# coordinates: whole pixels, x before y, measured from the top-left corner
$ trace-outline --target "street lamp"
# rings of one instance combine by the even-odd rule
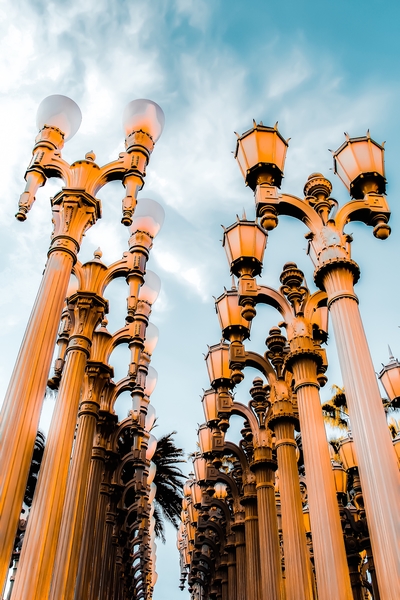
[[[343,231],[349,221],[358,220],[372,226],[375,237],[385,240],[391,232],[387,223],[391,214],[385,197],[385,180],[383,162],[383,147],[370,139],[369,132],[365,137],[350,138],[334,153],[335,169],[350,190],[353,199],[332,214],[332,209],[337,203],[330,198],[331,183],[319,173],[310,175],[304,187],[305,199],[278,192],[280,181],[270,181],[271,163],[278,169],[280,165],[271,150],[268,156],[256,151],[247,152],[241,141],[249,135],[247,131],[237,142],[236,154],[243,149],[250,170],[260,164],[255,187],[256,212],[263,227],[270,230],[277,226],[279,214],[288,215],[303,221],[308,228],[308,253],[313,263],[315,284],[327,293],[327,303],[332,319],[344,384],[347,394],[349,411],[358,458],[361,479],[381,595],[392,600],[400,596],[400,579],[393,585],[392,574],[400,571],[398,547],[398,514],[393,511],[399,500],[399,474],[395,456],[387,428],[385,416],[353,285],[359,279],[359,266],[351,259],[351,237]],[[260,130],[256,134],[268,137],[271,133]],[[263,163],[268,165],[263,171]]]
[[[57,332],[72,269],[76,263],[83,235],[101,217],[101,204],[96,194],[110,181],[121,180],[126,190],[123,206],[123,223],[130,226],[136,203],[137,192],[143,187],[146,167],[155,143],[162,131],[163,117],[161,109],[153,102],[145,100],[131,102],[125,118],[126,152],[120,153],[118,159],[102,167],[96,165],[94,153],[87,153],[84,159],[69,165],[61,156],[62,145],[78,131],[81,118],[79,109],[73,101],[63,96],[51,96],[43,101],[38,110],[39,131],[33,151],[33,156],[26,173],[26,188],[20,198],[17,219],[24,222],[35,199],[36,190],[50,178],[59,176],[64,182],[64,187],[52,200],[52,218],[54,226],[48,257],[41,284],[4,402],[1,415],[0,493],[0,582],[5,580],[31,458]],[[91,334],[106,306],[97,289],[88,291],[90,298],[81,299],[82,294],[69,300],[75,306],[77,330],[71,333],[69,356],[78,358],[69,360],[70,366],[64,365],[63,372],[77,370],[74,388],[70,387],[71,394],[78,397],[91,342]],[[124,271],[136,270],[141,274],[136,279],[136,290],[143,282],[143,260],[139,269],[133,264],[133,254],[127,253],[126,263],[132,262]],[[82,325],[88,329],[80,339],[79,322],[84,313],[90,321]],[[31,597],[34,588],[27,577],[24,586],[27,597]],[[64,433],[69,436],[69,426],[77,413],[72,409],[69,424]],[[49,568],[43,582],[44,587],[50,583]],[[98,304],[98,316],[90,309],[93,302]],[[81,302],[86,303],[86,313]],[[52,447],[49,436],[48,448]],[[147,240],[147,249],[152,245]]]

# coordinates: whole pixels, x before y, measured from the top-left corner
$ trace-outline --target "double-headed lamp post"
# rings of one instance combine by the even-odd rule
[[[283,173],[287,143],[277,129],[254,124],[253,128],[238,137],[235,155],[247,185],[254,189],[257,215],[264,229],[272,230],[277,226],[279,215],[288,215],[303,221],[307,227],[308,251],[315,269],[314,278],[316,285],[327,293],[327,301],[333,325],[359,465],[359,469],[381,597],[390,600],[400,597],[400,523],[399,516],[400,480],[396,458],[389,435],[377,381],[358,306],[358,300],[353,287],[359,278],[360,270],[351,257],[351,236],[343,231],[348,222],[357,220],[373,227],[373,234],[379,239],[386,239],[390,233],[388,222],[390,214],[385,195],[384,148],[371,139],[369,132],[364,137],[350,138],[333,154],[335,170],[349,190],[352,199],[339,209],[336,201],[330,198],[331,183],[319,173],[311,174],[304,187],[304,198],[278,193]],[[251,305],[251,288],[248,302],[243,298],[244,305]],[[243,287],[241,296],[247,296]]]
[[[96,196],[100,189],[110,181],[121,180],[127,191],[122,202],[122,223],[130,226],[136,203],[137,192],[143,187],[146,167],[155,143],[163,130],[164,116],[159,106],[150,100],[135,100],[126,107],[124,117],[126,152],[120,152],[118,159],[102,167],[95,163],[95,155],[90,151],[84,158],[70,165],[60,156],[64,143],[76,133],[80,126],[81,114],[79,107],[69,98],[57,95],[46,98],[39,107],[37,116],[38,134],[33,151],[33,157],[26,173],[26,188],[20,198],[17,219],[24,222],[34,201],[37,189],[53,176],[64,180],[64,187],[51,201],[54,227],[45,270],[6,395],[0,417],[0,583],[4,581],[8,567],[34,445],[59,323],[72,269],[76,262],[83,235],[101,216],[101,202]]]

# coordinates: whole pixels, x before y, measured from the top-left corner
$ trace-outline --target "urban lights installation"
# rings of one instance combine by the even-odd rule
[[[81,120],[80,109],[70,98],[56,95],[46,98],[39,107],[37,117],[38,133],[16,216],[21,222],[26,219],[38,189],[51,177],[62,178],[65,187],[51,200],[53,229],[46,267],[1,412],[0,497],[0,540],[1,586],[5,582],[9,568],[47,384],[57,391],[57,400],[46,444],[38,482],[22,545],[21,556],[9,596],[14,599],[77,598],[150,598],[156,578],[153,512],[154,486],[154,468],[151,463],[157,441],[150,433],[155,415],[149,400],[158,376],[149,363],[157,340],[157,328],[148,321],[160,288],[159,277],[145,268],[153,242],[163,222],[165,212],[155,200],[136,197],[143,185],[150,156],[163,128],[164,114],[158,105],[149,100],[135,100],[126,107],[123,120],[126,150],[114,161],[102,167],[97,166],[93,152],[70,165],[62,158],[61,151],[65,142],[78,131]],[[96,196],[105,184],[119,179],[126,189],[122,204],[122,222],[130,231],[129,244],[121,259],[108,267],[101,260],[101,249],[96,250],[92,261],[80,264],[78,257],[83,235],[101,216],[101,202]],[[126,278],[128,293],[125,324],[114,335],[107,330],[108,301],[103,297],[107,286],[117,277]],[[122,343],[129,346],[131,357],[127,377],[117,383],[113,381],[113,368],[109,361],[114,348]],[[132,409],[127,419],[119,424],[114,409],[115,400],[126,391],[132,396]],[[58,348],[53,377],[47,380],[56,343]],[[72,272],[78,285],[69,287]]]
[[[347,223],[357,220],[373,227],[374,237],[385,240],[391,232],[388,223],[390,214],[385,195],[384,148],[369,137],[350,138],[333,154],[334,169],[350,192],[351,199],[342,207],[330,196],[332,185],[320,172],[310,175],[304,187],[304,198],[279,192],[288,144],[276,128],[254,123],[252,129],[238,137],[235,155],[246,184],[255,192],[256,221],[240,220],[224,230],[223,242],[231,272],[238,282],[215,301],[224,341],[209,348],[206,360],[211,387],[204,395],[203,404],[206,422],[199,429],[200,453],[194,458],[194,476],[186,485],[178,544],[181,554],[182,586],[187,575],[192,598],[278,600],[376,598],[392,600],[400,596],[400,570],[399,469],[358,307],[354,286],[361,271],[351,256],[351,236],[344,231]],[[268,233],[276,229],[280,215],[292,216],[307,225],[308,250],[314,269],[314,281],[319,290],[311,294],[295,262],[285,263],[277,290],[259,284],[256,278],[261,272]],[[333,323],[352,433],[333,450],[327,442],[319,391],[326,382],[327,357],[324,347],[328,332],[328,312]],[[264,355],[246,350],[245,341],[258,322],[256,306],[262,303],[273,307],[279,314],[279,326],[265,331],[267,350]],[[399,398],[399,365],[393,358],[380,376],[394,408]],[[247,367],[257,368],[263,378],[254,379],[247,404],[234,399],[233,388],[242,382]],[[244,419],[239,445],[224,440],[232,414]],[[224,496],[217,491],[224,484]]]

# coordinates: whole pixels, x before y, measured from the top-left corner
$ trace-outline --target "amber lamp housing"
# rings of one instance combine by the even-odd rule
[[[246,184],[254,190],[256,186],[262,183],[267,183],[273,186],[280,187],[283,176],[286,155],[288,144],[286,140],[282,137],[277,128],[277,124],[273,127],[264,126],[261,122],[257,125],[254,121],[254,127],[238,137],[235,154],[235,157],[238,163]]]
[[[231,290],[226,291],[217,299],[215,303],[223,338],[231,341],[232,334],[240,337],[241,340],[248,339],[250,335],[250,325],[251,323],[242,317],[242,308],[238,302],[238,294],[236,288],[232,288]]]
[[[213,388],[224,387],[232,388],[234,384],[231,378],[231,370],[229,366],[229,345],[222,342],[216,345],[210,346],[207,354],[205,358],[208,373],[211,385]]]
[[[226,229],[224,229],[223,243],[232,274],[238,277],[243,274],[247,273],[254,277],[261,274],[263,263],[263,259],[267,237],[267,232],[257,223],[253,221],[243,220],[238,219],[238,221]]]
[[[212,436],[212,432],[205,423],[199,427],[198,434],[200,449],[202,453],[206,456],[211,454],[213,449]]]
[[[211,424],[219,422],[218,413],[218,393],[212,389],[208,389],[204,394],[202,400],[203,409],[206,421],[207,424]]]
[[[336,461],[332,461],[332,468],[334,475],[334,479],[335,483],[336,493],[341,496],[345,496],[347,492],[347,474],[345,470],[341,464]]]
[[[382,369],[378,376],[393,407],[397,408],[400,407],[400,362],[391,355],[390,358],[390,362],[386,365]]]
[[[339,149],[333,152],[334,166],[334,171],[339,177],[348,189],[352,197],[356,199],[363,199],[366,193],[372,192],[381,194],[385,194],[386,184],[384,162],[384,147],[373,140],[372,140],[368,131],[366,136],[362,137],[351,138],[345,133],[346,140]]]
[[[348,434],[348,436],[339,442],[339,452],[340,458],[346,471],[348,471],[357,468],[358,462],[356,457],[354,443],[351,434]]]
[[[197,453],[193,461],[193,465],[195,473],[196,479],[198,482],[202,482],[206,480],[207,466],[206,459],[203,458],[201,454]]]

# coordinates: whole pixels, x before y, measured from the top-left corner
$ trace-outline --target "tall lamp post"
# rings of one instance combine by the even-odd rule
[[[308,253],[315,268],[314,277],[316,285],[326,292],[334,329],[359,464],[360,475],[381,597],[390,600],[400,597],[400,577],[394,578],[393,573],[400,573],[400,527],[399,512],[393,508],[399,504],[400,482],[398,467],[388,431],[380,394],[358,306],[358,300],[353,287],[359,277],[359,267],[351,258],[351,236],[343,231],[349,221],[359,220],[373,227],[375,238],[386,239],[391,231],[387,223],[390,215],[385,195],[385,177],[383,155],[383,147],[372,140],[369,134],[359,138],[346,138],[344,144],[333,154],[335,171],[349,189],[352,200],[337,210],[337,203],[330,197],[331,183],[319,173],[311,174],[304,188],[305,199],[279,193],[287,144],[276,128],[271,128],[254,123],[254,127],[238,137],[235,155],[246,182],[255,192],[256,211],[263,227],[270,231],[278,225],[278,215],[288,215],[303,221],[308,228]]]
[[[39,106],[37,120],[39,131],[33,151],[33,157],[26,173],[26,188],[20,199],[17,220],[24,221],[35,199],[35,192],[51,177],[60,177],[66,186],[51,200],[54,227],[47,262],[35,304],[33,308],[1,412],[0,425],[1,451],[0,457],[0,582],[4,581],[7,572],[32,454],[58,327],[72,269],[76,262],[83,234],[101,215],[101,202],[96,196],[99,190],[110,181],[121,180],[127,190],[122,205],[122,223],[131,225],[138,190],[143,186],[146,167],[155,143],[163,130],[164,116],[159,106],[149,100],[135,100],[128,105],[124,114],[124,125],[126,140],[126,152],[120,153],[118,159],[102,167],[96,165],[94,153],[87,153],[84,159],[69,165],[61,156],[62,145],[79,130],[81,115],[78,105],[64,96],[49,96]]]

